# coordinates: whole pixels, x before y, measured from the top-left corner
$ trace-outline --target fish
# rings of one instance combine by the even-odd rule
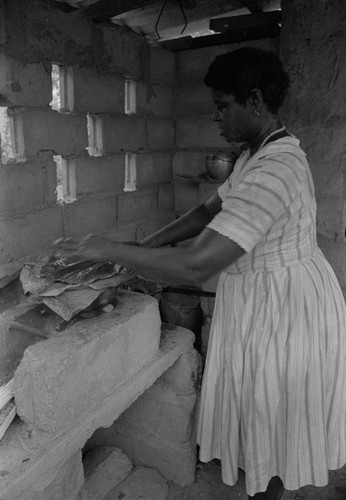
[[[41,277],[49,280],[53,282],[62,282],[70,284],[84,284],[91,283],[97,280],[104,279],[117,275],[129,274],[133,271],[120,264],[109,261],[101,262],[94,262],[86,260],[74,260],[70,258],[62,258],[58,256],[53,256],[41,267]]]

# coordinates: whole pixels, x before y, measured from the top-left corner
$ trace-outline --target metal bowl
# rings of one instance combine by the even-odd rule
[[[216,154],[211,154],[207,155],[206,160],[206,167],[208,176],[214,179],[221,180],[226,180],[229,176],[232,173],[235,161],[235,157],[221,153]]]

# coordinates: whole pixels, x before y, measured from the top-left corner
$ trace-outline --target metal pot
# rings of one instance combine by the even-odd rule
[[[211,154],[207,155],[206,160],[206,166],[208,175],[214,179],[223,180],[227,179],[232,172],[234,166],[235,160],[234,156],[232,156],[222,153],[217,153],[215,154]]]

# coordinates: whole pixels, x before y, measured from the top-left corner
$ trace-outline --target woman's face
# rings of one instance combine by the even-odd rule
[[[235,97],[231,94],[225,94],[220,91],[213,90],[213,97],[216,108],[213,119],[219,123],[220,133],[221,136],[225,137],[227,142],[248,142],[250,139],[253,132],[253,111],[248,104],[248,103],[244,106],[235,101]]]

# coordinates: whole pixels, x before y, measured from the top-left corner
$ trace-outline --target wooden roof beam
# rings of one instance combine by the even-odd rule
[[[274,38],[279,36],[280,30],[279,24],[273,24],[266,26],[256,26],[249,28],[246,30],[228,31],[223,33],[198,37],[196,38],[189,36],[159,42],[159,45],[168,50],[173,51],[181,51],[195,49],[205,47],[238,43],[266,38]]]
[[[99,0],[99,1],[83,8],[81,8],[74,12],[78,13],[77,14],[87,18],[96,22],[109,21],[111,18],[121,14],[153,4],[156,0]]]
[[[263,12],[262,8],[260,4],[259,0],[243,0],[244,7],[248,8],[248,10],[252,13],[259,13]]]
[[[209,24],[209,28],[216,33],[236,32],[246,32],[252,29],[270,27],[279,24],[282,18],[281,11],[273,11],[237,16],[233,16],[211,19]]]

